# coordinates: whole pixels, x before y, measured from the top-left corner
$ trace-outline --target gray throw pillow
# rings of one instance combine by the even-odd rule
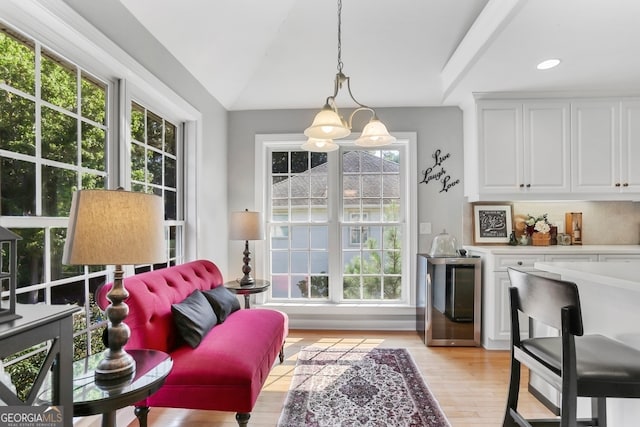
[[[223,323],[230,314],[240,309],[240,304],[235,294],[234,294],[223,286],[217,286],[215,288],[202,292],[211,305],[217,317],[219,323]]]
[[[179,333],[186,343],[195,349],[204,337],[217,323],[217,317],[210,304],[200,291],[196,290],[180,303],[172,304],[171,308],[174,321]]]

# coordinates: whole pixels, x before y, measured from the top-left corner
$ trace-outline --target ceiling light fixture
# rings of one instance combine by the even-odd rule
[[[372,114],[372,118],[364,128],[360,137],[354,142],[358,145],[368,147],[377,147],[392,144],[397,139],[390,135],[386,127],[378,118],[373,109],[357,101],[351,92],[350,83],[350,78],[343,73],[343,64],[341,58],[341,19],[342,1],[338,0],[338,42],[337,73],[335,78],[333,95],[328,97],[323,108],[315,117],[311,125],[303,133],[310,139],[301,147],[309,151],[324,152],[336,150],[338,146],[332,139],[343,138],[351,134],[352,121],[355,114],[361,111],[368,111]],[[350,97],[359,106],[350,115],[348,122],[339,114],[335,99],[345,82]]]
[[[538,64],[537,67],[538,70],[547,70],[555,67],[559,65],[561,61],[558,59],[550,59],[543,61]]]

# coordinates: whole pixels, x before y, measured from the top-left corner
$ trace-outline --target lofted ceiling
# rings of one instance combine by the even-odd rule
[[[469,100],[473,92],[539,92],[640,94],[640,0],[342,0],[342,52],[343,72],[351,78],[351,88],[357,100],[373,107],[396,107],[457,105]],[[328,0],[188,0],[159,2],[155,0],[119,0],[203,85],[227,110],[302,108],[320,108],[333,92],[333,80],[337,70],[337,3]],[[563,60],[558,67],[543,72],[535,69],[537,63],[550,57]],[[340,95],[338,105],[349,106],[347,96]]]

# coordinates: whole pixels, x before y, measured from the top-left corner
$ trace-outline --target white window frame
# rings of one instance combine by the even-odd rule
[[[407,168],[401,172],[401,191],[407,203],[406,212],[403,204],[401,215],[405,217],[403,235],[407,240],[407,244],[403,251],[402,269],[403,273],[403,300],[386,303],[379,300],[370,302],[358,300],[355,304],[364,310],[355,309],[365,314],[373,307],[387,306],[392,307],[415,307],[415,258],[417,251],[417,198],[410,196],[417,194],[417,161],[416,134],[412,132],[394,132],[400,146],[404,146],[406,159],[401,164],[401,168]],[[255,207],[265,214],[266,240],[255,242],[254,269],[265,278],[270,269],[269,231],[270,227],[268,211],[269,205],[265,195],[269,194],[269,182],[264,178],[267,176],[270,150],[291,149],[292,144],[302,144],[307,138],[301,134],[256,134],[255,139]],[[303,310],[330,313],[326,311],[327,306],[346,307],[354,308],[354,302],[347,300],[343,300],[341,291],[339,296],[328,302],[320,301],[273,301],[267,293],[256,295],[257,302],[282,307],[300,306]],[[328,172],[329,186],[338,188],[338,182],[340,162],[337,157],[341,151],[328,152],[328,159],[335,158],[329,162]],[[342,264],[340,257],[341,251],[330,251],[330,282],[341,289],[341,285],[335,284],[340,273]],[[340,192],[333,192],[329,201],[329,223],[339,216],[342,223],[342,212],[336,212],[339,206]],[[341,242],[330,235],[330,248],[339,246]],[[353,144],[353,139],[334,141],[341,145]],[[335,292],[333,286],[330,292]],[[295,309],[289,313],[296,313]]]

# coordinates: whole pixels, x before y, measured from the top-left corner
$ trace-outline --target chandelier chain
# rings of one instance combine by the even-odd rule
[[[337,5],[338,3],[338,30],[337,34],[338,40],[338,56],[337,69],[339,73],[342,73],[343,65],[343,63],[341,59],[341,16],[342,4],[342,0],[338,0]]]

